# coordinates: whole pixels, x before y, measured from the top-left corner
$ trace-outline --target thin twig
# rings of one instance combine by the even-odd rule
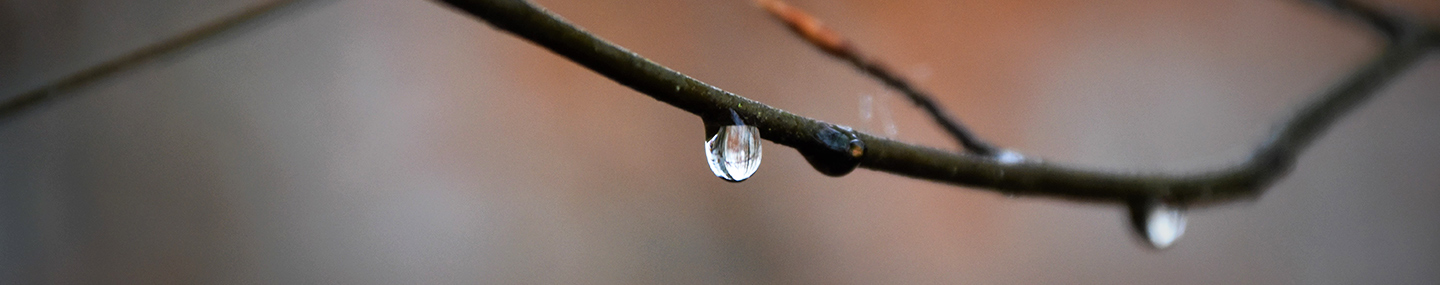
[[[138,49],[118,57],[90,67],[34,89],[7,98],[0,105],[0,121],[4,121],[25,111],[58,98],[70,91],[109,76],[210,38],[246,23],[298,1],[299,0],[277,0],[251,7],[233,15],[222,18],[181,34]]]
[[[869,137],[865,141],[869,148],[863,166],[869,168],[908,176],[972,186],[986,187],[1013,194],[1052,196],[1085,200],[1118,201],[1155,197],[1182,204],[1211,203],[1258,196],[1271,183],[1288,172],[1293,166],[1296,156],[1337,119],[1374,94],[1376,90],[1419,59],[1433,43],[1415,41],[1390,46],[1380,55],[1335,86],[1299,108],[1293,116],[1281,123],[1268,141],[1260,146],[1248,160],[1240,164],[1212,171],[1189,175],[1103,172],[1049,164],[1028,162],[1009,166],[924,148],[909,147],[901,143]]]
[[[1402,23],[1402,19],[1387,16],[1378,9],[1374,7],[1360,4],[1349,0],[1305,0],[1307,2],[1331,9],[1335,12],[1357,18],[1375,30],[1389,41],[1393,41],[1399,39],[1405,31],[1403,30],[1406,25]]]
[[[444,0],[450,5],[484,20],[494,26],[535,43],[615,81],[661,101],[702,117],[733,110],[746,121],[760,128],[762,138],[795,148],[803,154],[832,153],[838,150],[835,138],[853,138],[850,154],[856,155],[859,166],[901,175],[1015,194],[1035,195],[1087,201],[1121,203],[1137,199],[1157,199],[1189,205],[1229,201],[1258,195],[1272,182],[1290,170],[1297,154],[1338,118],[1369,97],[1380,87],[1426,54],[1437,43],[1434,30],[1392,41],[1377,58],[1360,68],[1335,86],[1299,108],[1250,159],[1237,165],[1199,174],[1150,174],[1109,172],[1076,168],[1034,161],[1005,163],[986,157],[958,154],[927,147],[912,145],[854,131],[780,110],[722,90],[660,65],[599,38],[524,0]],[[823,167],[846,167],[851,161],[842,159],[824,160],[811,159],[812,164],[823,171]]]
[[[933,100],[932,96],[916,87],[897,73],[891,71],[880,60],[865,56],[846,38],[826,26],[819,20],[800,9],[778,0],[755,0],[770,14],[787,25],[794,32],[813,46],[818,48],[830,55],[848,62],[864,72],[903,94],[915,104],[929,114],[935,122],[957,141],[964,150],[983,156],[992,156],[998,153],[997,148],[985,142],[969,131],[958,120],[951,116]]]

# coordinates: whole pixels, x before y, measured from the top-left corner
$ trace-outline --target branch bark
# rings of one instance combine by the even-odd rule
[[[452,6],[480,18],[494,26],[531,41],[615,81],[668,104],[704,118],[728,117],[732,111],[746,122],[759,128],[763,138],[799,150],[819,172],[834,176],[844,175],[858,166],[906,176],[990,190],[1013,195],[1033,195],[1086,201],[1120,203],[1155,200],[1192,206],[1258,196],[1269,185],[1292,168],[1297,156],[1335,121],[1373,95],[1382,86],[1440,44],[1440,30],[1346,1],[1321,1],[1338,12],[1358,18],[1384,36],[1387,45],[1379,55],[1324,92],[1299,106],[1292,116],[1280,122],[1269,138],[1244,162],[1207,172],[1180,174],[1099,171],[1031,160],[1016,162],[998,160],[990,156],[961,154],[889,140],[787,112],[722,90],[655,63],[597,37],[524,0],[444,0]],[[10,98],[0,105],[0,122],[58,97],[67,91],[217,35],[297,0],[279,0],[254,8],[81,71],[57,81]]]
[[[1247,161],[1212,171],[1190,174],[1111,172],[1085,169],[1031,160],[1014,163],[1005,163],[989,157],[953,153],[929,147],[913,145],[867,134],[787,112],[725,91],[665,67],[597,37],[524,0],[443,0],[449,5],[484,20],[494,27],[526,39],[650,97],[704,118],[734,111],[748,123],[759,127],[762,138],[799,150],[823,174],[842,175],[857,166],[911,177],[991,190],[1012,195],[1033,195],[1096,202],[1122,203],[1143,199],[1155,199],[1185,205],[1200,205],[1257,196],[1274,181],[1292,168],[1297,155],[1334,122],[1432,49],[1440,37],[1433,28],[1404,26],[1411,22],[1384,20],[1399,25],[1397,36],[1391,37],[1382,53],[1331,88],[1305,103],[1289,118],[1281,122],[1268,140],[1259,147]],[[1369,22],[1391,17],[1361,15]],[[1384,34],[1386,25],[1376,25]]]

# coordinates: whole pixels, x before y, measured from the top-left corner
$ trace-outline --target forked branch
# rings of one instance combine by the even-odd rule
[[[812,45],[832,56],[845,61],[904,95],[913,103],[924,111],[968,152],[984,156],[993,156],[998,154],[998,149],[980,139],[934,101],[932,96],[915,86],[899,74],[892,71],[879,60],[864,55],[846,38],[825,26],[822,22],[800,9],[778,0],[757,0],[757,2],[773,16],[785,23],[794,32]]]
[[[1383,35],[1387,44],[1379,55],[1324,92],[1301,104],[1292,116],[1280,122],[1269,138],[1245,162],[1211,171],[1192,174],[1105,172],[1035,161],[1008,162],[992,158],[995,149],[973,137],[937,107],[905,81],[851,51],[850,61],[893,87],[900,89],[932,114],[955,135],[972,154],[962,154],[890,140],[786,112],[722,90],[655,63],[597,37],[524,0],[444,0],[448,4],[565,57],[615,81],[668,104],[704,118],[733,113],[760,129],[762,138],[797,149],[822,173],[841,176],[857,166],[901,175],[1019,195],[1031,195],[1099,202],[1124,203],[1141,200],[1158,200],[1185,205],[1221,202],[1256,196],[1291,168],[1300,152],[1343,115],[1373,95],[1382,86],[1437,46],[1440,36],[1436,29],[1346,1],[1320,1],[1337,11],[1358,17]],[[27,109],[49,101],[67,91],[218,34],[294,1],[281,0],[257,7],[77,73],[0,103],[0,120],[13,117]]]
[[[1157,199],[1187,205],[1220,202],[1257,195],[1292,167],[1299,152],[1334,122],[1428,52],[1438,42],[1435,29],[1397,20],[1377,13],[1360,15],[1370,23],[1395,23],[1398,36],[1390,37],[1382,53],[1334,86],[1305,103],[1290,118],[1281,122],[1270,138],[1245,162],[1213,171],[1191,174],[1112,172],[1085,169],[1036,161],[1005,163],[986,156],[960,154],[894,141],[797,115],[727,92],[665,67],[599,38],[524,0],[444,0],[449,4],[494,26],[535,43],[628,87],[703,118],[733,110],[747,122],[760,128],[762,138],[794,148],[806,155],[830,155],[831,159],[811,160],[812,164],[826,174],[845,173],[826,170],[857,166],[912,177],[992,190],[1009,194],[1045,196],[1088,201],[1121,203],[1142,199]],[[835,139],[857,139],[860,150],[851,152],[836,147]],[[1342,11],[1356,11],[1358,5],[1334,5]],[[825,50],[832,54],[846,48],[841,44]],[[1376,25],[1384,34],[1388,24]]]

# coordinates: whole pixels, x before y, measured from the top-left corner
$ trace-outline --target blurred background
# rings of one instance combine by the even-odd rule
[[[1189,211],[1189,231],[1170,250],[1150,250],[1131,234],[1121,207],[1032,198],[1016,198],[860,169],[840,179],[814,172],[794,150],[765,142],[764,165],[743,184],[714,178],[704,162],[702,125],[698,118],[626,88],[526,42],[432,1],[321,0],[290,7],[225,35],[91,84],[53,103],[0,122],[0,283],[9,284],[756,284],[1068,283],[1072,284],[1429,284],[1440,282],[1440,91],[1440,55],[1427,57],[1342,121],[1303,155],[1294,171],[1257,200]],[[1296,102],[1324,89],[1379,51],[1378,38],[1358,23],[1294,1],[989,1],[797,1],[793,1],[936,94],[941,103],[986,139],[1046,161],[1116,170],[1200,171],[1239,161]],[[535,0],[604,38],[708,83],[791,112],[919,144],[957,150],[942,132],[898,94],[806,45],[748,0]],[[251,0],[0,0],[0,97],[15,94],[259,3]],[[1440,1],[1367,1],[1429,21],[1440,21]]]

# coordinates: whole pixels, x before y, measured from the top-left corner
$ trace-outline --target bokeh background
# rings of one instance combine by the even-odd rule
[[[712,176],[704,161],[702,124],[696,117],[634,92],[515,37],[431,1],[321,0],[295,6],[217,38],[82,88],[68,97],[0,123],[0,284],[757,284],[922,284],[955,283],[1168,284],[1432,284],[1440,281],[1440,58],[1432,54],[1385,88],[1378,97],[1340,122],[1300,159],[1299,167],[1258,200],[1192,211],[1187,234],[1169,250],[1148,250],[1130,233],[1121,207],[1001,195],[863,170],[838,179],[812,171],[794,150],[766,142],[764,164],[748,182],[730,184]],[[932,91],[943,105],[991,141],[1047,161],[1117,170],[1198,171],[1239,161],[1296,102],[1325,88],[1378,51],[1378,38],[1354,22],[1293,1],[989,1],[798,1],[793,1]],[[956,150],[952,142],[897,94],[802,43],[748,0],[536,0],[602,37],[716,86],[793,112],[920,144]],[[0,4],[0,96],[9,96],[261,2],[236,0],[2,0]],[[1437,22],[1440,3],[1424,0],[1367,2]]]

